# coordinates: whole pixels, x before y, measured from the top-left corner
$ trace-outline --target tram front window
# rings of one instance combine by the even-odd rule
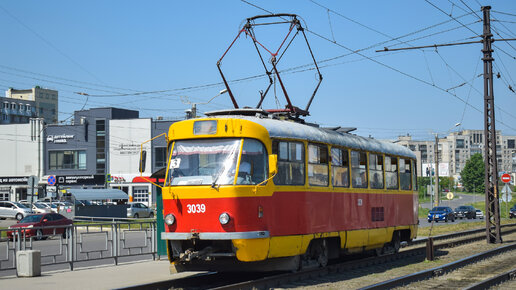
[[[203,139],[201,140],[176,141],[169,166],[169,175],[167,180],[169,185],[216,185],[233,184],[235,170],[241,143],[240,139]]]

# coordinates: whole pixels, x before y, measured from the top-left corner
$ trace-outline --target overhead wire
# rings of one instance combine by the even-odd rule
[[[420,82],[438,89],[450,95],[464,103],[480,113],[483,113],[480,109],[474,106],[467,102],[456,94],[452,93],[441,87],[435,85],[427,81],[404,72],[391,66],[375,60],[370,57],[363,54],[355,51],[346,46],[332,40],[326,37],[307,28],[305,28],[305,32],[306,31],[320,38],[351,52],[369,60],[377,64],[387,68],[403,75],[410,78]],[[424,0],[462,25],[465,25],[459,21],[455,18],[447,14],[439,8],[434,5],[426,0]],[[500,121],[500,123],[509,128],[515,131],[516,129],[505,123]],[[252,6],[256,7],[271,14],[274,14],[269,11],[257,6],[253,4]],[[476,36],[478,36],[475,32],[468,28],[468,30],[472,31]],[[240,0],[246,3],[248,3],[246,0]]]
[[[45,38],[40,34],[27,25],[6,9],[2,6],[0,4],[0,9],[4,11],[7,15],[13,19],[21,25],[26,29],[32,33],[38,38],[46,44],[55,50],[64,57],[74,64],[83,71],[90,75],[91,76],[95,79],[100,82],[102,82],[98,77],[85,68],[79,63],[73,59],[56,46]]]

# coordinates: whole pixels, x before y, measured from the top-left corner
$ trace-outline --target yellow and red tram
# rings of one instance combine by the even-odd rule
[[[169,156],[165,183],[162,190],[165,225],[161,238],[167,241],[168,255],[174,270],[294,270],[310,266],[325,266],[329,259],[337,257],[341,254],[375,250],[379,253],[399,250],[401,241],[408,241],[416,237],[418,220],[418,196],[416,190],[415,154],[403,146],[278,118],[259,110],[250,116],[215,113],[205,118],[186,120],[172,124],[168,132]]]

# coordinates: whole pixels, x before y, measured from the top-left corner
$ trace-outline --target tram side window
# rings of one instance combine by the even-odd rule
[[[383,189],[384,187],[383,170],[383,157],[382,155],[374,154],[370,154],[369,157],[370,163],[369,161],[370,179],[370,187],[376,189]]]
[[[415,161],[413,160],[411,160],[412,168],[413,169],[412,172],[412,183],[414,186],[414,190],[418,190],[417,183],[417,169],[415,165],[416,165]]]
[[[278,141],[273,141],[273,154],[278,154],[278,172],[273,180],[276,185],[304,185],[305,177],[305,161],[304,144],[300,142]]]
[[[385,156],[385,165],[386,185],[387,189],[393,189],[397,190],[398,188],[397,158],[395,157]]]
[[[349,155],[347,150],[343,149],[335,148],[331,148],[332,166],[332,180],[333,186],[338,187],[349,187]]]
[[[308,180],[310,185],[321,186],[328,186],[329,182],[328,157],[328,151],[326,146],[324,145],[308,144]]]
[[[400,179],[401,189],[404,190],[410,190],[412,189],[411,184],[411,161],[408,159],[404,159],[400,158]]]
[[[351,151],[351,155],[352,177],[352,186],[355,188],[367,188],[368,181],[367,176],[367,157],[365,152]]]
[[[257,184],[263,181],[267,178],[267,153],[265,148],[262,143],[256,140],[252,139],[245,139],[243,146],[242,153],[237,180],[237,184]]]

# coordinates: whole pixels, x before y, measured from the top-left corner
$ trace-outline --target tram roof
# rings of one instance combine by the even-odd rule
[[[260,124],[268,130],[270,137],[277,138],[283,138],[300,139],[315,142],[321,142],[356,149],[369,151],[386,153],[415,159],[416,155],[406,147],[396,144],[363,137],[347,133],[338,132],[331,130],[299,123],[287,120],[246,116],[238,116],[233,115],[229,116],[215,116],[218,118],[231,118],[248,120]]]

